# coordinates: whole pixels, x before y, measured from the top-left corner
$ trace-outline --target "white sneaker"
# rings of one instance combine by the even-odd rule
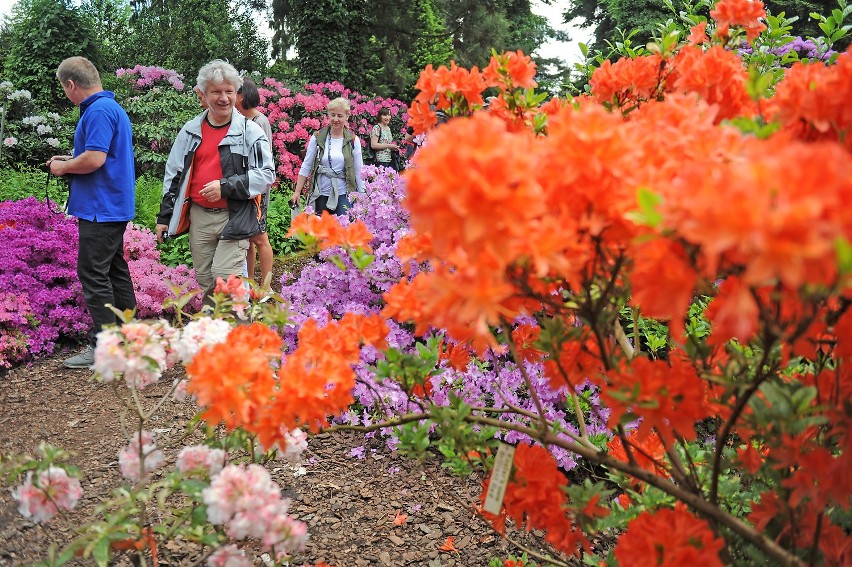
[[[65,360],[63,364],[66,368],[79,369],[83,368],[92,369],[94,365],[94,348],[90,345],[80,353]]]

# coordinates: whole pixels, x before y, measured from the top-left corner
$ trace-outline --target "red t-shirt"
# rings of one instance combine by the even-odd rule
[[[193,202],[205,208],[227,208],[227,199],[222,198],[217,201],[211,202],[201,196],[200,192],[206,183],[215,180],[220,180],[223,175],[218,146],[227,133],[230,123],[220,126],[212,126],[205,118],[202,122],[202,140],[194,155],[189,190],[190,197]]]

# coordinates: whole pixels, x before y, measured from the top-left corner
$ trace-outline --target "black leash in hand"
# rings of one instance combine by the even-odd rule
[[[51,181],[55,176],[52,175],[48,163],[47,168],[46,181],[44,189],[45,204],[51,213],[58,215],[64,215],[67,210],[67,200],[63,210],[56,210],[55,202],[51,201],[49,192]],[[70,183],[68,192],[70,198]],[[64,178],[56,178],[60,180]]]

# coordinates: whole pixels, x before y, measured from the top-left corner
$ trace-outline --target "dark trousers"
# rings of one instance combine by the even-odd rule
[[[394,169],[395,171],[399,171],[399,167],[397,161],[393,160],[389,162],[384,162],[378,161],[376,162],[376,166],[381,166]]]
[[[335,215],[344,215],[350,207],[350,203],[347,194],[338,195],[338,201],[336,209],[332,211],[328,209],[331,212]],[[328,196],[319,196],[315,203],[315,213],[319,216],[321,216],[323,211],[327,210],[327,206]]]
[[[77,272],[82,288],[87,307],[95,325],[90,336],[90,342],[94,347],[96,335],[104,325],[116,323],[116,316],[105,304],[109,304],[120,310],[136,308],[136,299],[128,265],[124,257],[123,237],[128,222],[91,222],[79,218],[78,223],[79,244],[77,263]]]

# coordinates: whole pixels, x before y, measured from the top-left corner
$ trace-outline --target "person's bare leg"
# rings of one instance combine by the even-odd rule
[[[260,281],[262,285],[266,277],[272,272],[273,262],[273,251],[266,232],[254,236],[251,240],[252,247],[249,252],[249,257],[251,261],[249,274],[253,276],[254,258],[253,249],[257,248],[257,256],[259,261],[261,274]],[[272,282],[270,280],[270,287]]]
[[[247,274],[250,279],[254,279],[255,268],[255,264],[256,260],[255,255],[256,248],[254,238],[256,237],[252,237],[249,242],[249,247],[247,253]]]

